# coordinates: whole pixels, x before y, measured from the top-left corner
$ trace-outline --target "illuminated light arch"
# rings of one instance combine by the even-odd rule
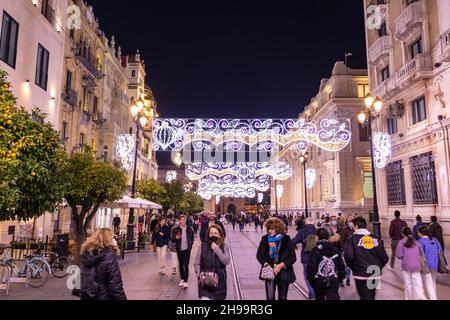
[[[129,172],[132,170],[134,163],[135,147],[136,143],[135,140],[135,136],[131,134],[126,134],[118,136],[116,144],[116,158],[122,165],[123,169]]]
[[[389,134],[381,132],[375,134],[373,139],[374,157],[375,167],[379,169],[385,168],[391,159],[392,149],[391,138]]]
[[[323,119],[320,123],[319,128],[313,123],[307,122],[303,119],[298,120],[288,119],[270,119],[262,120],[256,119],[236,120],[199,119],[195,120],[185,119],[159,119],[154,121],[153,140],[153,150],[158,151],[179,151],[188,146],[192,146],[195,151],[213,150],[221,146],[226,150],[233,151],[241,150],[242,146],[246,145],[259,151],[272,151],[277,147],[284,147],[288,145],[293,145],[293,149],[306,150],[311,143],[322,149],[333,152],[341,151],[351,142],[351,134],[349,121],[341,123],[333,119]]]

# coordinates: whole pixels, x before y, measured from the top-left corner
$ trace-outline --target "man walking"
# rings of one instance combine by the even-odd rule
[[[391,248],[392,250],[390,262],[390,266],[393,270],[394,269],[397,249],[398,244],[403,238],[403,229],[408,226],[406,222],[400,218],[401,214],[400,211],[395,211],[394,216],[395,214],[395,219],[391,222],[389,232],[391,240]]]
[[[187,225],[187,221],[186,216],[181,216],[179,222],[179,226],[173,230],[173,236],[172,240],[176,245],[176,250],[179,263],[179,267],[181,280],[179,286],[184,288],[188,288],[189,268],[190,259],[193,245],[194,241],[194,232],[193,228]]]
[[[224,237],[226,237],[226,233],[225,228],[221,221],[217,218],[215,213],[211,212],[208,215],[208,219],[205,221],[201,227],[200,238],[203,244],[207,242],[207,233],[209,228],[214,225],[218,225],[222,230],[224,235]]]
[[[374,236],[371,232],[367,230],[367,223],[365,219],[361,217],[357,217],[352,222],[354,226],[354,233],[347,241],[345,245],[344,256],[346,262],[353,272],[357,290],[361,300],[366,301],[375,300],[378,287],[381,280],[382,270],[388,262],[389,258],[384,247],[383,241]]]
[[[116,214],[113,220],[114,233],[117,235],[121,234],[120,233],[120,230],[121,220],[118,214]]]

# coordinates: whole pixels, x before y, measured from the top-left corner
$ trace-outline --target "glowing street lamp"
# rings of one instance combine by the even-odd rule
[[[304,186],[305,206],[305,217],[307,218],[309,217],[308,202],[308,197],[307,178],[307,172],[306,165],[308,161],[309,156],[307,152],[303,151],[302,150],[299,160],[302,166],[303,164],[304,176]]]

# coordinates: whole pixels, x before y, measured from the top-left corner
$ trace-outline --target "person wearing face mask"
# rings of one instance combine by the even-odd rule
[[[216,225],[218,225],[222,230],[222,232],[224,236],[225,239],[226,237],[226,233],[225,228],[221,221],[219,220],[214,212],[210,212],[208,215],[208,219],[202,224],[200,234],[200,238],[202,242],[202,243],[207,242],[208,238],[207,236],[207,232],[211,226]]]
[[[198,250],[194,265],[195,272],[198,280],[199,298],[202,300],[225,300],[227,296],[227,277],[226,268],[230,261],[230,255],[228,246],[225,243],[225,238],[222,229],[219,225],[213,225],[208,228],[206,241],[202,243],[201,248]]]
[[[274,218],[266,221],[265,225],[267,230],[267,234],[261,240],[257,253],[257,258],[263,269],[264,268],[270,266],[273,270],[275,277],[273,280],[265,280],[266,296],[267,300],[275,300],[275,293],[278,288],[278,300],[287,300],[288,294],[289,286],[296,281],[296,278],[293,266],[297,260],[296,256],[295,247],[289,235],[287,235],[287,229],[285,223],[280,219]]]

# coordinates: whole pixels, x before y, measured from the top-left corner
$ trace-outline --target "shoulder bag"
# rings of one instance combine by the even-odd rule
[[[421,245],[418,241],[417,244],[419,247],[420,254],[421,272],[424,276],[425,275],[430,273],[430,271],[428,267],[426,259],[425,254]]]

